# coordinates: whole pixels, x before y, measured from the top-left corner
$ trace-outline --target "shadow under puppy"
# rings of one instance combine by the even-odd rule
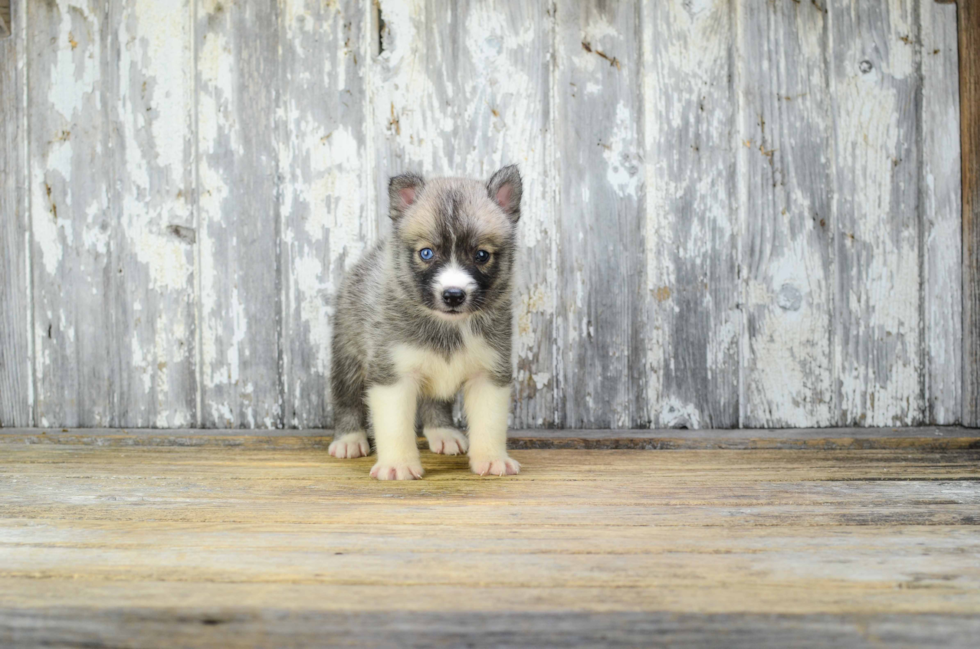
[[[495,173],[487,183],[463,178],[424,179],[414,173],[392,177],[389,184],[390,216],[394,223],[392,235],[378,244],[346,276],[338,298],[333,344],[332,374],[336,435],[328,450],[336,458],[354,458],[370,454],[367,430],[372,428],[378,457],[370,475],[382,480],[421,478],[424,473],[416,443],[416,414],[432,452],[451,454],[468,452],[471,470],[478,474],[518,474],[520,465],[507,455],[506,445],[511,379],[511,288],[522,187],[517,166],[506,166]],[[468,438],[452,426],[452,404],[460,386],[464,392],[464,408],[468,424]]]

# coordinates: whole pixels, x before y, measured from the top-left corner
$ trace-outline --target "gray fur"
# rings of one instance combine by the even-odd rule
[[[417,433],[421,433],[424,428],[450,428],[454,427],[453,415],[452,413],[454,402],[433,399],[425,397],[421,397],[419,401],[416,426]]]
[[[364,396],[372,385],[391,385],[397,378],[391,356],[393,346],[400,343],[434,351],[448,358],[461,349],[464,342],[460,327],[469,327],[474,334],[483,338],[500,358],[490,376],[497,385],[508,385],[512,379],[511,361],[512,317],[511,295],[517,221],[520,213],[521,178],[515,165],[498,171],[488,183],[463,178],[436,178],[427,181],[411,173],[390,180],[391,217],[395,223],[392,234],[369,251],[347,274],[338,295],[332,351],[332,382],[337,436],[371,428]],[[422,264],[415,258],[415,240],[420,229],[434,233],[456,257],[465,256],[466,236],[476,228],[491,235],[495,243],[492,261],[492,277],[468,298],[463,319],[448,321],[440,319],[435,309],[426,303]],[[418,422],[427,427],[452,427],[452,403],[421,398],[418,411]],[[510,183],[511,203],[500,206],[492,198],[503,183]],[[417,194],[411,205],[404,205],[398,191],[413,187]]]

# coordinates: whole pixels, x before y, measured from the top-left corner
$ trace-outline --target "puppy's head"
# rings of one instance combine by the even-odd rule
[[[508,166],[499,170],[485,184],[475,180],[452,178],[438,178],[427,180],[415,174],[405,174],[391,178],[389,185],[390,215],[395,223],[396,266],[402,287],[437,317],[447,320],[459,320],[479,311],[492,309],[509,292],[515,242],[516,225],[519,219],[522,182],[517,166]]]

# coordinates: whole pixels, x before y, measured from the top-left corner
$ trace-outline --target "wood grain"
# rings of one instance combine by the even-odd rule
[[[6,642],[62,637],[73,621],[94,647],[154,629],[177,634],[202,626],[198,644],[247,642],[283,646],[341,615],[374,620],[366,637],[405,629],[408,614],[446,629],[445,612],[472,623],[455,642],[492,640],[477,623],[525,620],[524,633],[547,634],[560,619],[587,618],[600,627],[618,618],[629,633],[642,613],[654,631],[676,615],[713,639],[721,616],[761,630],[796,619],[815,632],[854,634],[853,619],[874,624],[900,645],[931,624],[943,629],[938,637],[955,642],[980,612],[980,542],[974,530],[980,497],[980,450],[933,452],[902,450],[840,451],[515,451],[525,470],[514,479],[486,479],[467,473],[464,459],[422,454],[429,471],[422,482],[387,484],[368,479],[369,458],[345,462],[328,459],[321,448],[126,447],[4,443],[0,472],[5,497],[0,505],[0,637]],[[330,629],[337,641],[356,640],[356,625]],[[585,627],[571,624],[567,638],[592,637]],[[896,615],[920,624],[898,625]]]
[[[281,283],[277,120],[279,7],[266,3],[225,3],[214,0],[201,0],[197,8],[196,40],[197,76],[197,105],[198,246],[201,401],[200,423],[207,427],[273,428],[282,425],[281,354]]]
[[[0,362],[0,427],[33,425],[34,392],[32,359],[31,266],[30,217],[28,204],[29,172],[27,161],[27,139],[26,72],[27,58],[25,34],[22,28],[12,29],[13,35],[0,41],[0,165],[0,278]],[[6,15],[9,19],[9,3],[0,3],[8,10]],[[17,10],[22,13],[26,7],[18,4]]]
[[[94,5],[49,3],[46,7],[30,6],[30,76],[32,269],[35,288],[32,334],[37,342],[38,420],[89,425],[185,426],[195,423],[194,315],[192,181],[192,48],[189,4],[173,15],[172,6],[151,2],[113,2],[104,10]]]
[[[107,55],[113,36],[102,2],[90,1],[73,2],[61,1],[47,3],[27,2],[28,104],[33,296],[37,425],[112,426],[118,423],[116,379],[121,368],[113,363],[117,276],[123,260],[112,246],[118,224],[113,222],[109,199],[114,190],[111,164],[105,164],[113,138],[110,117],[113,72]]]
[[[826,3],[830,14],[831,89],[836,117],[834,218],[836,285],[835,371],[839,387],[840,425],[894,425],[901,422],[914,424],[924,419],[923,378],[921,335],[921,247],[918,194],[920,151],[915,147],[920,135],[916,112],[918,88],[915,60],[916,26],[914,3],[901,0],[869,4],[839,0]]]
[[[739,417],[739,340],[740,324],[738,280],[736,190],[734,134],[737,127],[733,78],[735,64],[731,2],[717,2],[708,6],[646,0],[642,4],[645,123],[646,229],[647,300],[656,300],[646,334],[647,396],[653,426],[701,428],[738,426]]]
[[[963,424],[980,427],[980,45],[980,9],[976,2],[960,0],[958,4],[959,82],[961,109],[963,260]]]
[[[831,204],[833,193],[833,122],[827,118],[831,110],[826,59],[829,36],[826,13],[814,3],[775,2],[771,3],[737,3],[739,65],[739,206],[741,225],[740,263],[745,321],[742,334],[741,423],[745,427],[827,425],[836,423],[836,393],[832,366],[833,324],[833,247]]]
[[[634,337],[642,337],[647,327],[645,310],[633,305],[646,304],[642,199],[643,172],[641,39],[638,2],[557,2],[556,8],[554,125],[558,179],[559,247],[558,268],[563,298],[558,318],[561,371],[559,378],[562,408],[561,426],[574,427],[623,428],[649,422],[645,400],[634,401],[633,377],[646,375],[643,358],[633,354]]]
[[[106,309],[111,316],[110,329],[103,333],[108,346],[114,396],[113,422],[116,426],[183,427],[197,424],[196,240],[194,150],[194,24],[191,0],[114,0],[108,4],[103,108],[107,122],[107,149],[102,166],[111,177],[105,246],[110,260]]]
[[[386,611],[383,617],[373,613],[296,612],[277,609],[247,614],[216,609],[193,610],[113,609],[96,611],[61,608],[0,611],[0,638],[10,647],[67,644],[80,641],[91,647],[115,646],[156,647],[154,639],[164,637],[175,645],[213,647],[342,645],[358,647],[399,646],[426,649],[433,647],[456,647],[464,640],[467,647],[528,646],[541,647],[633,647],[649,645],[652,638],[665,645],[738,648],[822,648],[828,646],[874,648],[878,642],[893,646],[936,647],[971,647],[980,626],[975,617],[951,615],[833,615],[695,614],[628,612],[577,613],[468,612],[464,617],[453,611],[439,613]]]
[[[434,175],[457,175],[488,179],[495,170],[506,164],[519,164],[524,185],[519,236],[519,256],[515,298],[515,426],[552,426],[556,424],[556,353],[553,322],[559,289],[555,271],[556,226],[552,200],[554,178],[551,171],[549,126],[551,23],[541,3],[483,2],[463,5],[442,0],[418,3],[379,2],[383,24],[381,52],[371,71],[375,178],[374,208],[380,232],[388,232],[387,183],[389,176],[408,170]]]
[[[930,424],[957,424],[961,418],[963,342],[962,317],[962,227],[960,147],[960,102],[958,82],[956,7],[935,2],[922,2],[920,6],[921,71],[922,85],[920,207],[922,213],[923,279],[923,335],[926,419]]]
[[[282,176],[281,217],[283,297],[283,342],[284,424],[292,428],[329,427],[333,424],[329,377],[334,300],[346,269],[353,265],[369,245],[374,229],[370,224],[367,196],[371,175],[367,163],[365,116],[365,67],[369,65],[368,30],[363,3],[354,1],[326,4],[290,0],[283,4],[279,39],[282,124],[278,136],[279,164]]]

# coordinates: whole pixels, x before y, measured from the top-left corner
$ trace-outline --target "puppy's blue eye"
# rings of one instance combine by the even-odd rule
[[[433,249],[429,248],[425,248],[420,250],[419,254],[422,260],[428,261],[432,259],[434,255]]]
[[[484,250],[478,250],[475,256],[476,262],[479,264],[483,264],[489,261],[491,255],[488,251]]]

